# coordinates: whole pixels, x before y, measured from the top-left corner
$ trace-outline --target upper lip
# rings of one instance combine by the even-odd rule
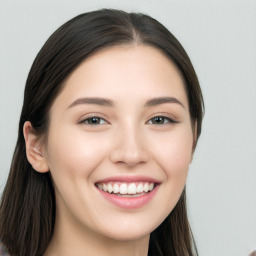
[[[160,181],[154,178],[145,176],[135,175],[124,175],[122,176],[114,176],[105,178],[96,182],[96,184],[99,183],[117,182],[147,182],[154,183],[158,184],[161,183]]]

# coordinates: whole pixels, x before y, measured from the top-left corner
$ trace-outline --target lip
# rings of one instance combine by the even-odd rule
[[[126,183],[133,182],[146,182],[158,184],[162,183],[158,180],[151,177],[143,176],[134,176],[127,175],[123,176],[117,176],[109,177],[98,181],[94,184],[100,183],[117,182],[128,182]]]
[[[146,182],[155,183],[156,185],[153,190],[149,192],[144,195],[136,197],[123,197],[103,191],[100,189],[95,185],[96,188],[99,192],[102,197],[111,203],[119,207],[119,208],[128,209],[137,209],[142,207],[148,203],[153,199],[157,192],[159,187],[160,181],[150,177],[140,176],[117,176],[119,177],[114,176],[116,177],[111,177],[101,180],[94,184],[100,183],[115,182]]]

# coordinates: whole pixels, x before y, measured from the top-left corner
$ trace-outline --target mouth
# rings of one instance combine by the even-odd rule
[[[125,178],[124,176],[120,178],[111,178],[95,183],[95,185],[99,192],[102,197],[113,204],[121,208],[128,209],[137,209],[149,203],[153,199],[157,192],[160,186],[160,182],[150,179],[142,179],[130,177]]]
[[[132,197],[136,197],[143,196],[150,192],[154,189],[157,184],[152,182],[108,182],[104,183],[96,183],[96,186],[102,191],[121,197],[128,197],[126,198]]]

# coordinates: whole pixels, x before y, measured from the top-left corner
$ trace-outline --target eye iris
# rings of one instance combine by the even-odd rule
[[[164,117],[156,117],[154,118],[153,119],[153,123],[156,124],[163,124],[165,119]]]
[[[94,117],[88,119],[88,124],[99,124],[100,122],[100,118]]]

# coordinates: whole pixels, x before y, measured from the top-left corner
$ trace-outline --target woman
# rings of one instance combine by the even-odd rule
[[[19,135],[8,180],[2,198],[0,209],[0,239],[10,255],[124,255],[180,255],[198,255],[189,225],[186,211],[185,184],[189,165],[200,134],[203,111],[203,100],[197,77],[188,56],[176,38],[157,21],[146,15],[106,9],[77,16],[59,28],[47,41],[34,61],[27,80],[24,97],[24,102],[19,125]]]

